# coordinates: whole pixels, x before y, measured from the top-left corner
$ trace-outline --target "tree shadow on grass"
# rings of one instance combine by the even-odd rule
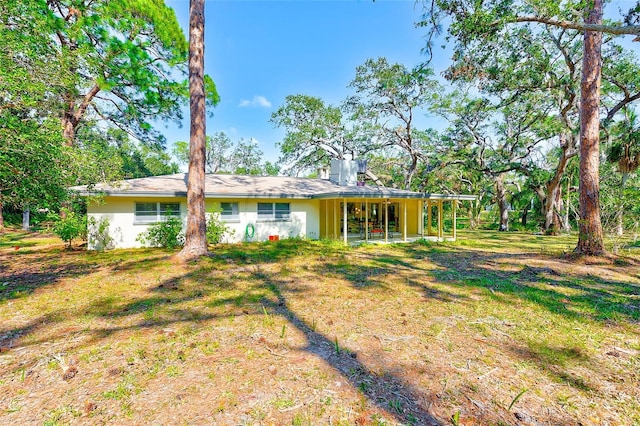
[[[397,285],[405,284],[420,289],[425,298],[448,302],[464,300],[466,296],[435,287],[420,279],[424,274],[430,273],[433,269],[422,266],[416,262],[408,262],[404,254],[394,254],[387,252],[383,253],[369,253],[364,260],[362,255],[358,260],[363,263],[358,264],[347,260],[338,260],[330,259],[315,268],[316,273],[323,276],[331,276],[343,279],[355,288],[363,290],[372,289],[383,289],[390,292],[394,292],[392,281],[397,281],[402,274],[401,282]],[[416,252],[413,257],[417,259],[424,259],[424,253]]]
[[[37,239],[32,235],[25,231],[20,232],[10,232],[0,233],[0,249],[5,248],[12,248],[16,251],[25,247],[35,247],[38,243]]]
[[[172,325],[185,323],[197,326],[205,321],[248,315],[261,315],[265,311],[283,318],[305,336],[306,344],[301,349],[322,360],[362,393],[366,400],[399,422],[418,424],[442,424],[446,421],[431,414],[427,403],[433,396],[403,380],[400,373],[378,374],[365,364],[359,355],[346,349],[336,350],[336,343],[328,336],[318,332],[295,312],[285,294],[293,294],[297,289],[289,287],[289,282],[263,269],[262,265],[286,259],[306,255],[303,249],[288,246],[287,254],[260,254],[259,250],[250,255],[222,251],[211,258],[192,265],[190,272],[161,280],[158,284],[148,289],[148,294],[131,300],[112,300],[100,298],[75,312],[67,312],[63,309],[36,319],[22,327],[3,331],[2,335],[15,340],[61,321],[58,316],[64,311],[67,317],[90,315],[112,323],[87,330],[88,338],[65,346],[65,350],[72,352],[97,343],[117,333],[130,330],[158,330]],[[322,275],[332,270],[354,288],[365,289],[384,285],[382,278],[402,268],[407,272],[414,270],[433,275],[439,283],[487,288],[493,292],[527,298],[527,294],[519,294],[524,284],[518,281],[518,272],[488,271],[482,267],[488,261],[497,259],[496,255],[484,254],[469,256],[461,264],[425,249],[409,250],[408,256],[434,262],[440,266],[439,270],[432,271],[402,260],[402,256],[385,255],[377,262],[374,255],[370,264],[352,265],[345,262],[339,250],[312,247],[316,254],[325,257],[325,264],[315,272]],[[406,284],[422,288],[424,296],[447,302],[461,298],[454,293],[434,288],[416,278],[409,278]],[[154,268],[155,261],[146,259],[110,263],[109,267],[119,271],[135,272],[141,268]],[[552,299],[566,296],[542,293],[538,299],[531,297],[527,299],[543,305],[548,309],[562,309]],[[522,357],[543,363],[549,361],[539,357],[546,352],[542,349],[526,352],[516,347]],[[232,290],[241,279],[252,283],[249,289],[241,288],[231,295],[215,296],[220,289]],[[520,280],[528,281],[539,276],[547,277],[548,271],[531,269]],[[401,398],[403,405],[391,404],[392,398]],[[207,309],[225,308],[223,313],[213,313]],[[628,294],[626,283],[619,283],[624,294]],[[580,387],[579,378],[566,377]],[[154,313],[155,309],[165,311],[159,315]],[[59,335],[56,339],[65,339],[66,335]],[[559,280],[555,280],[557,285],[564,284]],[[384,291],[394,291],[385,286]],[[558,375],[564,373],[550,371]]]
[[[531,344],[526,348],[521,346],[511,345],[507,348],[508,350],[523,360],[533,363],[537,368],[581,391],[588,392],[598,393],[598,390],[591,386],[587,380],[567,371],[564,367],[567,362],[590,362],[590,358],[577,348],[571,347],[553,347],[539,343]]]
[[[101,271],[126,272],[133,272],[155,267],[159,263],[166,261],[170,254],[149,250],[125,250],[113,252],[90,252],[83,250],[67,250],[56,247],[43,249],[35,251],[17,251],[8,255],[0,255],[0,303],[4,301],[28,296],[40,288],[55,285],[63,279],[85,276]]]
[[[554,269],[554,265],[566,266],[567,260],[527,253],[513,254],[474,251],[452,248],[446,252],[422,250],[426,261],[432,262],[439,267],[429,272],[438,282],[454,286],[485,288],[494,298],[515,297],[536,304],[551,312],[573,319],[588,319],[600,321],[620,320],[634,322],[640,321],[640,285],[631,278],[628,282],[597,277],[591,273],[577,272],[568,272]],[[545,266],[537,266],[529,264],[532,258],[539,258]],[[416,248],[408,246],[401,250],[411,253]],[[504,270],[496,266],[508,266]]]
[[[152,268],[171,257],[175,252],[159,249],[126,249],[107,252],[100,252],[80,250],[66,250],[58,247],[40,250],[7,252],[0,254],[0,302],[26,296],[34,292],[37,288],[53,285],[65,278],[84,276],[95,272],[100,269],[120,273],[134,273]],[[298,239],[290,239],[274,242],[229,244],[217,246],[209,260],[213,265],[223,268],[231,268],[235,265],[245,265],[274,263],[303,254],[327,256],[338,256],[344,248],[338,244],[329,244],[321,242]],[[12,245],[24,242],[31,235],[19,233],[8,240]]]
[[[275,300],[265,298],[261,302],[273,312],[288,320],[295,327],[304,334],[307,345],[299,349],[319,357],[350,382],[353,387],[359,389],[368,400],[395,420],[406,424],[435,425],[443,424],[440,420],[430,414],[427,405],[430,397],[392,374],[379,376],[358,360],[358,354],[347,349],[340,348],[340,344],[321,333],[315,331],[313,326],[302,319],[291,309],[281,290],[287,287],[286,283],[276,280],[271,276],[260,272],[252,274],[253,279],[261,283],[272,291]],[[404,400],[403,404],[392,404],[399,399]]]
[[[79,307],[76,312],[68,309],[57,309],[20,327],[1,331],[0,342],[11,341],[3,350],[12,350],[21,345],[20,340],[45,328],[55,328],[57,324],[70,318],[86,316],[100,318],[111,323],[83,331],[85,338],[76,341],[63,334],[56,335],[56,339],[65,341],[65,352],[76,353],[84,347],[93,346],[115,334],[131,330],[160,329],[182,323],[198,324],[204,322],[242,315],[263,315],[267,313],[284,318],[304,335],[307,342],[301,349],[324,361],[356,388],[360,389],[365,398],[397,421],[409,424],[438,425],[442,422],[430,415],[426,406],[427,396],[391,374],[377,375],[358,360],[357,355],[344,347],[337,350],[330,338],[313,330],[311,325],[300,319],[290,307],[281,290],[287,284],[276,279],[258,266],[244,267],[239,273],[252,284],[249,289],[243,289],[240,294],[210,298],[222,289],[233,290],[233,278],[229,281],[223,281],[207,276],[206,266],[196,265],[194,270],[183,275],[166,279],[148,290],[149,295],[128,300],[115,297],[98,298],[87,306]],[[28,346],[34,346],[46,343],[50,336],[46,336],[39,340],[29,339]],[[22,364],[13,370],[30,368],[28,364]],[[214,313],[219,307],[227,313]],[[163,312],[157,316],[153,314],[156,309]],[[393,400],[403,401],[390,406]],[[288,289],[289,293],[294,294],[296,289]],[[134,270],[138,268],[134,265],[129,265]]]

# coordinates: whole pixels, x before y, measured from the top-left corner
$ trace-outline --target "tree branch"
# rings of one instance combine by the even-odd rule
[[[514,18],[514,22],[523,23],[531,22],[540,23],[561,28],[582,31],[587,31],[598,32],[615,35],[635,35],[636,37],[635,41],[640,41],[640,25],[627,25],[623,26],[599,24],[591,24],[580,22],[564,21],[538,16],[522,16]],[[496,26],[503,23],[503,21],[497,21],[493,23]]]

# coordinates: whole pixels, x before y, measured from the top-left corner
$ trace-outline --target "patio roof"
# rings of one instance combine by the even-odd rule
[[[470,195],[421,193],[391,188],[368,186],[341,186],[329,180],[309,178],[270,176],[256,176],[207,174],[205,180],[205,197],[209,199],[249,198],[298,199],[331,199],[342,198],[381,199],[385,198],[396,199],[474,200],[476,196]],[[70,188],[84,195],[94,195],[101,194],[120,197],[186,197],[188,173],[175,174],[125,180],[109,184],[99,184],[92,187],[78,186]]]

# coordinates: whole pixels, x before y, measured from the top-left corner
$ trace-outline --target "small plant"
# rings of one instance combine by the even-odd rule
[[[283,324],[281,333],[280,338],[284,338],[285,336],[286,328],[286,324]]]
[[[67,209],[62,209],[62,214],[61,216],[54,214],[49,217],[54,221],[53,232],[67,244],[67,248],[71,249],[73,240],[79,238],[86,241],[87,235],[87,223],[86,216],[78,214]]]
[[[274,322],[274,321],[269,314],[266,309],[267,308],[263,306],[263,312],[265,321],[264,321],[266,326],[272,326]]]
[[[396,413],[401,414],[402,412],[402,403],[398,400],[392,400],[388,402],[389,408],[395,411]]]
[[[97,221],[95,217],[89,217],[87,225],[87,233],[89,246],[96,250],[105,250],[113,248],[114,239],[110,236],[109,229],[110,223],[108,218],[104,217]]]
[[[337,336],[336,335],[334,342],[334,347],[336,354],[337,355],[339,356],[341,352],[341,348],[340,348]]]
[[[16,401],[12,400],[9,404],[5,411],[8,413],[19,412],[21,409],[22,408]]]
[[[459,426],[460,424],[460,420],[459,422],[460,416],[460,411],[457,411],[456,413],[451,416],[451,422],[453,426]]]
[[[180,218],[174,217],[169,217],[165,220],[150,225],[146,231],[138,235],[136,239],[139,242],[144,245],[149,245],[155,247],[161,247],[171,249],[184,245],[184,234],[182,230],[182,222]]]
[[[524,388],[526,389],[523,389],[514,397],[509,406],[507,410],[508,411],[510,411],[513,406],[524,394],[528,389]]]
[[[166,373],[168,377],[176,377],[182,375],[182,371],[180,367],[179,366],[171,365],[166,368]]]
[[[219,211],[211,211],[207,213],[206,228],[206,236],[208,244],[217,244],[221,242],[225,236],[231,237],[235,232],[235,230],[230,229],[225,222],[222,221]]]
[[[358,384],[358,388],[362,393],[366,393],[368,392],[370,388],[370,384],[368,382],[364,381]]]
[[[431,242],[424,238],[419,238],[421,239],[416,240],[416,244],[420,245],[421,246],[429,247],[431,246]]]

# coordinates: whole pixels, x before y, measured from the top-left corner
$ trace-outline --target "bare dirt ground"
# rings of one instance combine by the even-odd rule
[[[64,250],[61,245],[34,235],[5,236],[0,251],[0,424],[41,425],[86,424],[153,425],[317,425],[375,425],[390,424],[441,425],[640,425],[640,258],[635,256],[576,259],[562,253],[572,240],[516,234],[479,233],[465,235],[459,244],[343,247],[338,244],[290,240],[273,243],[213,247],[212,256],[188,265],[173,263],[170,252],[159,250],[124,250],[102,253]]]

